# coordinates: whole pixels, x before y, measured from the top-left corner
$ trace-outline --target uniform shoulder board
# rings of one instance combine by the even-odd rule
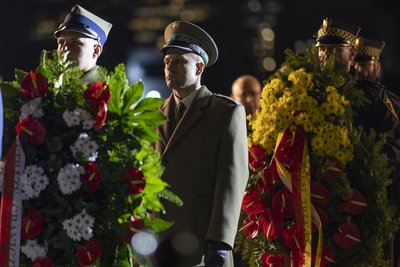
[[[239,103],[241,106],[241,103],[234,99],[233,99],[230,97],[223,95],[215,93],[213,95],[217,97],[223,98],[231,101],[238,105]]]

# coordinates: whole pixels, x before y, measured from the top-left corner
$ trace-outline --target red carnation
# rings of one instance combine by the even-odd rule
[[[246,235],[247,239],[254,239],[258,237],[260,231],[259,222],[257,216],[253,214],[251,214],[244,220],[243,225],[243,226],[239,231],[245,230],[244,231]]]
[[[314,206],[316,206],[320,207],[324,205],[328,202],[329,198],[329,193],[325,186],[320,183],[313,181],[311,181],[310,184],[310,189],[311,201]]]
[[[33,263],[31,267],[53,267],[53,263],[51,258],[47,257],[42,258],[38,257],[33,261]]]
[[[128,195],[137,194],[141,193],[143,190],[145,186],[145,178],[140,170],[133,168],[129,168],[126,172],[123,179],[122,178],[121,183],[127,184],[130,185],[130,186],[127,192]]]
[[[318,160],[319,167],[317,169],[317,175],[327,181],[331,180],[335,180],[339,178],[340,178],[343,173],[343,168],[340,162],[335,158],[331,156],[327,156],[323,157],[320,157]]]
[[[350,197],[348,197],[344,195],[342,195],[342,200],[346,202],[344,203],[340,203],[340,209],[352,215],[355,215],[360,213],[365,209],[367,205],[366,201],[364,197],[360,192],[355,189],[352,189],[352,193]]]
[[[93,193],[95,192],[100,184],[101,181],[100,172],[97,167],[95,163],[90,162],[84,167],[85,173],[80,175],[82,185],[84,185],[88,187],[88,192],[92,194]]]
[[[48,89],[48,84],[47,80],[43,75],[38,72],[34,72],[32,71],[30,72],[24,76],[22,83],[22,90],[25,95],[30,99],[34,99],[36,92],[39,97],[42,97],[47,93]]]
[[[256,145],[252,144],[252,146],[248,149],[249,151],[248,155],[249,159],[249,166],[251,170],[251,171],[255,172],[256,171],[264,168],[266,164],[266,158],[264,152],[261,147],[260,147]]]
[[[136,233],[142,231],[140,230],[144,228],[144,221],[135,216],[132,216],[133,221],[125,222],[124,225],[129,228],[130,231],[128,235],[124,237],[125,236],[118,235],[118,238],[122,241],[126,243],[130,244],[132,238]]]
[[[100,256],[101,252],[101,242],[95,239],[91,239],[85,243],[85,246],[81,245],[78,248],[77,252],[79,260],[79,263],[83,266],[89,266],[93,264]]]
[[[333,239],[335,243],[339,245],[343,248],[351,247],[361,242],[360,237],[360,235],[358,227],[353,223],[343,223],[339,228],[339,230],[340,234],[336,233],[334,234]]]
[[[330,247],[324,246],[322,248],[322,253],[321,258],[320,267],[324,267],[325,265],[329,263],[334,262],[334,255]],[[317,248],[312,255],[312,262],[315,263],[316,261]]]
[[[293,197],[292,193],[287,189],[282,189],[273,196],[271,208],[272,212],[279,212],[283,215],[285,219],[288,219],[294,216],[295,212],[294,206]]]
[[[92,108],[97,109],[102,105],[102,102],[108,104],[108,103],[110,99],[111,93],[107,84],[103,82],[96,82],[87,88],[83,95],[85,100],[89,100],[89,104]]]
[[[23,220],[22,218],[21,227],[21,236],[24,238],[28,239],[33,238],[39,235],[42,229],[43,225],[43,218],[40,212],[39,212],[35,210],[30,210],[27,215]]]
[[[260,226],[265,236],[266,236],[268,240],[272,240],[275,239],[281,235],[283,231],[284,227],[283,220],[284,222],[283,217],[280,212],[274,212],[272,215],[269,209],[267,209],[262,212],[260,219]]]
[[[42,125],[41,123],[34,119],[30,118],[26,118],[21,121],[16,125],[16,131],[19,136],[22,132],[26,136],[28,140],[30,140],[33,145],[40,146],[44,141],[44,137],[45,137],[47,133],[45,129]]]
[[[246,213],[253,214],[259,214],[264,209],[265,209],[268,204],[268,202],[264,202],[259,198],[259,194],[257,189],[253,189],[249,191],[245,191],[242,204],[242,208]]]

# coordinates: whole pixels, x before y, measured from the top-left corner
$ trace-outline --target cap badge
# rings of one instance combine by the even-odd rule
[[[326,31],[329,29],[332,23],[332,20],[327,18],[325,20],[324,18],[323,25],[323,29]]]
[[[178,27],[179,29],[179,22],[173,22],[172,29],[173,27],[172,32],[174,33],[178,33],[179,31]]]
[[[364,38],[357,38],[356,41],[356,46],[361,46],[362,47],[364,42]]]

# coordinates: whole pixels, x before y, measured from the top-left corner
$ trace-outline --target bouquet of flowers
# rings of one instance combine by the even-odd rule
[[[362,91],[356,88],[353,82],[346,81],[334,67],[334,53],[323,66],[315,50],[306,52],[303,56],[290,50],[286,51],[287,56],[283,71],[272,77],[271,81],[264,86],[260,102],[261,108],[255,119],[250,117],[250,126],[253,130],[249,137],[249,160],[250,176],[243,200],[239,234],[237,236],[237,250],[241,250],[245,258],[249,259],[250,266],[367,266],[389,266],[383,259],[382,245],[396,228],[396,222],[394,218],[395,207],[388,203],[386,188],[391,181],[388,177],[393,168],[388,166],[386,156],[381,152],[385,139],[385,135],[376,136],[374,129],[367,132],[360,127],[353,126],[353,107],[359,107],[368,101],[364,96]]]
[[[159,139],[153,127],[161,125],[166,118],[156,110],[161,105],[162,99],[145,98],[138,102],[143,92],[143,85],[140,81],[129,87],[123,64],[118,65],[113,73],[101,68],[98,81],[92,85],[81,84],[80,78],[82,74],[77,67],[70,68],[65,56],[60,59],[55,51],[49,59],[48,52],[43,51],[38,68],[28,73],[19,70],[15,71],[16,81],[1,84],[4,104],[4,124],[3,159],[0,176],[2,195],[0,242],[2,246],[0,258],[8,267],[8,261],[20,262],[18,266],[131,266],[133,261],[145,266],[151,265],[148,255],[152,253],[151,248],[146,247],[147,240],[154,238],[156,232],[166,230],[172,224],[163,220],[146,218],[146,209],[162,211],[163,207],[158,198],[165,197],[180,205],[180,199],[165,188],[169,185],[160,179],[163,169],[158,161],[159,155],[148,144]]]

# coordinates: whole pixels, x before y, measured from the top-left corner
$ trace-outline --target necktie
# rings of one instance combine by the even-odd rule
[[[184,114],[184,112],[186,108],[183,102],[180,102],[178,105],[177,113],[176,115],[175,122],[175,126],[178,125],[179,122]]]

